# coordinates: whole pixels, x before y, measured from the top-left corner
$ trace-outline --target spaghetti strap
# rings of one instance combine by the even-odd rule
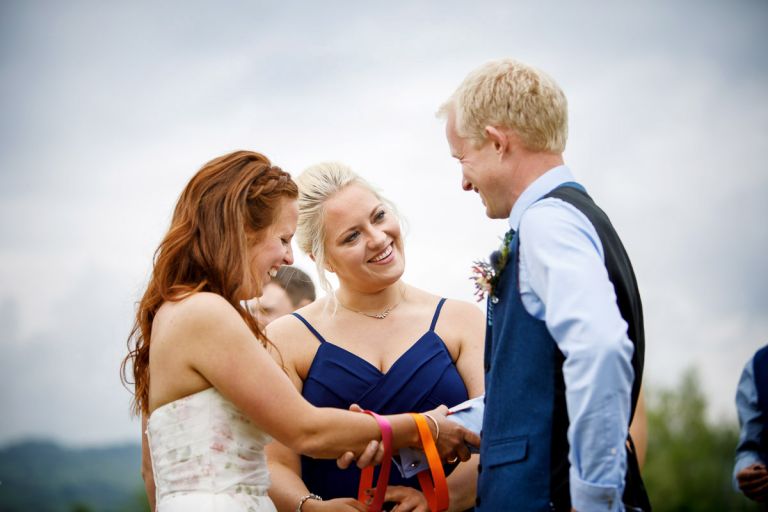
[[[432,320],[431,325],[429,330],[434,332],[439,315],[441,311],[442,307],[446,300],[445,298],[441,298],[436,308],[434,316]]]
[[[302,316],[295,312],[291,314],[296,317],[304,323],[306,327],[310,330],[321,343],[325,343],[326,341],[314,327]]]

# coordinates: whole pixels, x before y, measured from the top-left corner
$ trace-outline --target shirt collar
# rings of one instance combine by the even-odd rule
[[[509,217],[508,222],[512,229],[518,230],[521,218],[526,209],[539,199],[564,183],[575,180],[569,168],[564,165],[560,165],[549,170],[532,182],[522,193],[514,204]]]

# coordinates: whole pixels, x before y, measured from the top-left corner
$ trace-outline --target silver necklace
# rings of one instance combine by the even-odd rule
[[[380,312],[371,313],[353,309],[347,306],[341,302],[335,294],[334,295],[338,303],[344,308],[352,312],[360,314],[371,318],[380,319],[384,319],[395,309],[401,304],[404,298],[404,287],[401,291],[401,296],[400,300],[393,305]]]

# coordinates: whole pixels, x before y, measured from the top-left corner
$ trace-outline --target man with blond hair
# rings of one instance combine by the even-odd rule
[[[511,59],[493,61],[471,72],[439,111],[446,119],[446,134],[452,155],[461,163],[463,190],[478,192],[489,218],[507,218],[511,229],[486,268],[479,289],[488,294],[485,364],[486,394],[476,507],[480,511],[597,511],[650,510],[628,431],[638,397],[643,371],[644,337],[641,301],[630,260],[607,216],[600,210],[564,164],[563,155],[567,137],[567,101],[562,91],[552,79],[534,68]]]

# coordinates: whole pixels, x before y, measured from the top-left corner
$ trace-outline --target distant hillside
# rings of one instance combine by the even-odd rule
[[[0,448],[0,512],[142,512],[148,510],[140,475],[141,449],[140,445],[120,445],[98,448],[75,449],[63,447],[49,441],[29,441]]]

